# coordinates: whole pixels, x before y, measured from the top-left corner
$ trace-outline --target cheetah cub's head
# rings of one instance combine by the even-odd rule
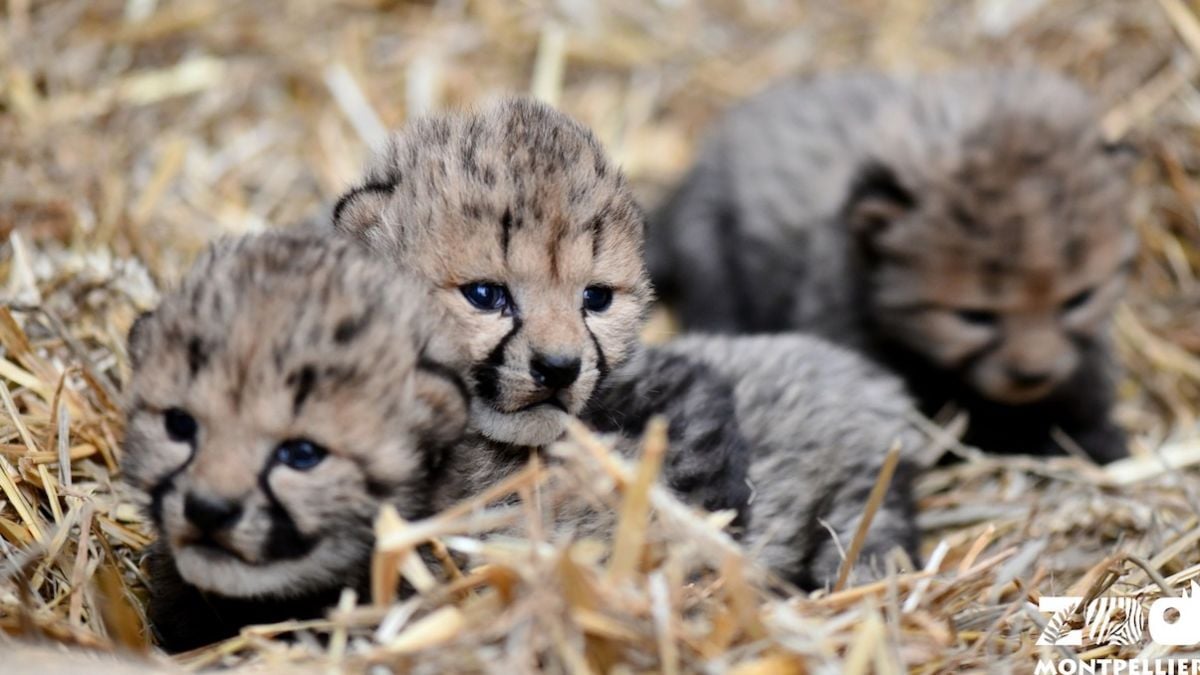
[[[1092,101],[1074,84],[1042,72],[983,75],[984,81],[958,90],[986,94],[962,101],[952,77],[941,83],[945,90],[907,112],[887,116],[879,141],[881,159],[863,163],[846,202],[843,217],[858,237],[876,331],[957,378],[987,399],[1021,405],[1047,396],[1072,375],[1093,343],[1102,340],[1110,317],[1126,284],[1137,242],[1126,218],[1133,152],[1103,142]]]
[[[642,259],[643,219],[620,172],[610,164],[597,140],[584,127],[547,106],[527,100],[507,100],[475,114],[422,119],[394,137],[369,170],[365,182],[341,198],[333,214],[336,227],[431,282],[438,301],[459,324],[473,360],[472,425],[495,442],[542,446],[559,438],[567,415],[579,413],[609,372],[629,356],[651,295]]]
[[[445,447],[461,438],[467,422],[466,388],[452,373],[461,366],[453,350],[434,338],[423,287],[347,243],[274,234],[218,243],[206,252],[154,312],[139,318],[129,338],[133,370],[127,406],[126,471],[133,482],[150,494],[149,513],[184,579],[199,588],[233,597],[294,595],[355,582],[369,556],[373,518],[383,502],[391,502],[409,517],[420,517],[428,506],[427,490],[441,464]]]

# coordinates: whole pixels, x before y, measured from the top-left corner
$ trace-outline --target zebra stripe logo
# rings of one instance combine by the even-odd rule
[[[1085,624],[1088,628],[1086,637],[1090,643],[1097,646],[1108,645],[1121,646],[1138,644],[1142,637],[1145,618],[1141,604],[1137,599],[1130,597],[1101,597],[1090,603],[1085,616]]]
[[[1142,638],[1146,624],[1146,616],[1140,601],[1133,597],[1099,597],[1090,602],[1083,614],[1081,624],[1077,620],[1080,597],[1065,597],[1043,596],[1039,602],[1039,610],[1053,614],[1035,644],[1048,645],[1083,646],[1085,637],[1090,646],[1121,646],[1138,644]]]

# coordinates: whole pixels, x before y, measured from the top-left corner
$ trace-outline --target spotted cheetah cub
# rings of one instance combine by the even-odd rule
[[[811,330],[865,352],[903,376],[930,415],[951,401],[970,414],[966,441],[989,451],[1037,454],[1061,453],[1052,431],[1058,428],[1100,463],[1126,455],[1124,434],[1110,421],[1112,390],[1106,328],[1125,286],[1135,250],[1135,238],[1123,215],[1130,193],[1131,153],[1102,139],[1095,104],[1074,82],[1039,71],[988,71],[926,76],[910,80],[863,74],[787,82],[737,107],[717,128],[651,234],[650,255],[654,284],[677,308],[688,329],[769,332]]]
[[[516,469],[528,459],[529,453],[562,437],[568,417],[579,413],[634,351],[651,293],[642,258],[643,219],[622,174],[609,161],[597,140],[586,128],[542,103],[510,98],[477,113],[419,119],[395,137],[373,161],[362,184],[341,198],[334,210],[334,226],[399,266],[429,281],[437,302],[460,330],[473,365],[470,370],[472,435],[466,444],[498,459],[491,471]],[[744,447],[732,418],[690,428],[679,425],[672,432],[679,442],[705,433],[705,442],[669,458],[666,481],[693,501],[712,509],[742,509],[748,496]],[[654,396],[628,404],[637,407],[684,406],[685,401]]]
[[[218,243],[206,252],[153,312],[138,319],[128,339],[133,370],[128,392],[124,469],[131,481],[149,494],[148,513],[161,539],[149,561],[153,582],[149,615],[163,645],[170,650],[189,649],[233,634],[243,625],[315,616],[335,602],[341,587],[364,584],[373,540],[371,524],[381,504],[391,503],[407,518],[420,518],[438,507],[437,487],[444,482],[452,450],[465,430],[468,412],[458,352],[438,335],[442,332],[428,310],[422,283],[403,277],[351,244],[320,238],[271,234]]]
[[[840,434],[841,426],[805,426],[807,407],[824,387],[856,392],[861,368],[829,369],[831,376],[807,388],[781,367],[829,356],[803,340],[729,345],[738,357],[712,356],[725,347],[695,344],[667,350],[642,350],[637,339],[651,295],[642,255],[644,223],[623,179],[589,131],[549,107],[525,100],[508,100],[472,114],[424,119],[398,134],[370,166],[364,183],[343,196],[333,214],[336,228],[430,282],[443,309],[467,327],[475,395],[470,418],[475,448],[514,467],[527,460],[530,451],[560,438],[567,415],[578,415],[598,429],[634,438],[652,413],[668,417],[671,446],[664,478],[683,497],[711,509],[747,509],[750,461],[779,468],[780,474],[761,481],[764,527],[783,537],[773,566],[806,586],[826,582],[836,550],[819,521],[837,510],[861,514],[864,496],[859,480],[874,481],[872,470],[894,440],[886,433],[902,423],[879,427],[877,414],[861,415],[854,407],[838,413],[845,426],[862,426],[862,434]],[[904,486],[886,508],[897,512],[872,531],[872,552],[899,544],[911,552],[915,536]],[[888,397],[902,411],[908,402],[899,386],[864,390]],[[855,518],[835,516],[838,537],[849,535]],[[759,508],[753,505],[748,516],[752,533]],[[806,455],[796,460],[780,456],[793,452]],[[740,365],[728,372],[726,360]],[[857,481],[844,482],[857,469]]]

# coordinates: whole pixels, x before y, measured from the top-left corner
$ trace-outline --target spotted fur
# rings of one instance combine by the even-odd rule
[[[667,418],[669,448],[663,473],[667,485],[690,501],[711,511],[731,509],[738,513],[733,525],[735,534],[742,534],[749,521],[750,482],[748,478],[750,446],[739,423],[734,392],[726,378],[700,361],[659,349],[643,349],[613,374],[581,414],[581,418],[593,428],[633,447],[639,445],[648,422],[654,415]]]
[[[130,480],[148,494],[148,512],[161,538],[147,562],[155,579],[149,614],[161,640],[170,649],[190,648],[235,633],[240,625],[312,616],[331,604],[342,587],[363,584],[372,543],[372,522],[381,504],[390,503],[409,519],[424,516],[439,506],[434,488],[445,479],[453,448],[464,432],[468,414],[460,353],[435,330],[424,287],[347,243],[324,238],[271,234],[220,242],[203,255],[154,312],[139,319],[129,337],[134,369],[128,392],[124,469]],[[279,448],[303,439],[328,452],[314,467],[289,464]]]
[[[814,331],[867,352],[904,377],[929,414],[952,400],[971,415],[967,441],[993,451],[1038,454],[1061,451],[1050,437],[1057,426],[1100,462],[1125,455],[1124,436],[1109,420],[1112,391],[1106,334],[1111,314],[1125,287],[1136,241],[1124,215],[1129,196],[1130,152],[1101,138],[1094,102],[1074,83],[1043,71],[966,72],[906,79],[867,74],[834,76],[785,83],[743,104],[719,125],[651,234],[650,257],[655,285],[677,308],[689,329],[771,332],[799,329]]]
[[[627,441],[638,436],[651,415],[666,415],[671,443],[663,479],[687,499],[711,509],[737,509],[752,529],[758,508],[748,513],[753,458],[779,471],[761,480],[762,513],[791,533],[767,562],[791,579],[809,586],[826,582],[837,557],[824,532],[811,530],[817,518],[829,518],[842,541],[862,505],[861,481],[848,476],[858,466],[868,487],[891,440],[887,432],[899,427],[907,401],[898,386],[877,388],[880,397],[895,397],[879,415],[844,413],[843,425],[807,426],[807,420],[837,416],[832,405],[810,415],[804,408],[820,398],[820,387],[786,386],[793,378],[787,368],[829,356],[806,342],[781,344],[779,361],[769,344],[733,343],[735,369],[690,353],[691,347],[642,350],[636,339],[649,297],[642,254],[643,224],[623,182],[588,131],[547,107],[525,101],[507,101],[477,114],[421,121],[396,137],[373,165],[363,183],[340,200],[336,225],[405,269],[415,270],[436,286],[444,310],[468,324],[478,401],[471,411],[474,439],[464,484],[481,484],[524,463],[531,450],[560,437],[565,413],[578,414],[591,425]],[[580,377],[564,400],[564,409],[521,410],[546,394],[531,386],[529,354],[544,350],[543,344],[584,356],[583,372],[596,371],[593,378]],[[912,552],[907,481],[901,478],[867,559],[898,542]],[[463,298],[461,285],[480,280],[505,284],[517,302],[511,312],[479,311]],[[836,361],[851,363],[820,381],[846,392],[869,384],[859,361],[847,355]],[[582,306],[584,289],[597,284],[617,290],[609,310],[591,313]],[[830,461],[826,443],[840,448],[846,465]],[[746,385],[764,378],[763,396],[748,395]],[[878,425],[880,433],[847,431],[856,424]],[[811,487],[823,495],[819,507],[807,499]],[[788,396],[772,398],[781,387]]]
[[[694,336],[681,338],[652,350],[683,361],[692,372],[707,372],[724,379],[730,388],[735,414],[751,456],[748,474],[751,497],[746,544],[770,570],[803,589],[827,587],[836,579],[844,551],[850,544],[889,449],[895,444],[901,451],[900,461],[880,509],[872,520],[856,568],[861,575],[877,576],[883,572],[883,557],[898,548],[913,561],[920,560],[911,483],[923,460],[926,439],[913,424],[915,411],[901,381],[854,353],[810,336]],[[651,367],[639,374],[645,381],[656,382],[665,378],[660,369]],[[704,415],[692,423],[704,423]]]
[[[464,327],[475,368],[473,421],[483,437],[498,443],[537,447],[559,438],[566,415],[579,413],[608,372],[628,358],[651,294],[641,255],[644,221],[620,172],[610,165],[599,143],[587,129],[547,106],[520,98],[497,103],[477,114],[449,115],[418,120],[393,138],[372,163],[362,183],[343,196],[334,209],[335,227],[431,282],[441,306]],[[463,286],[479,281],[504,286],[511,303],[501,311],[480,311],[464,299]],[[540,358],[577,363],[578,373],[566,387],[548,387],[538,382],[534,366]],[[587,287],[610,289],[613,301],[604,311],[590,312],[582,304]]]
[[[724,383],[693,383],[687,377],[640,386],[637,367],[630,367],[651,295],[642,255],[644,220],[619,170],[611,165],[598,141],[586,128],[548,106],[521,98],[498,102],[478,112],[418,120],[397,135],[372,163],[362,183],[342,197],[335,209],[335,228],[430,282],[458,337],[464,340],[473,361],[471,435],[464,444],[461,487],[474,491],[519,467],[534,453],[562,436],[567,416],[578,415],[613,437],[620,451],[635,452],[646,420],[654,414],[668,414],[673,442],[663,480],[686,500],[716,510],[730,509],[746,515],[748,455]],[[534,361],[542,354],[580,359],[579,376],[567,386],[556,389],[537,384]],[[514,302],[502,311],[480,311],[464,298],[463,285],[481,281],[503,284]],[[598,312],[585,307],[584,294],[588,288],[611,289],[612,303]],[[694,410],[684,400],[710,410],[715,416],[704,425],[693,423]]]

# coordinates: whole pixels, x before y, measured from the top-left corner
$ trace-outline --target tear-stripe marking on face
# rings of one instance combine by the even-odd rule
[[[508,344],[515,336],[522,326],[522,322],[518,317],[513,316],[513,325],[509,332],[504,335],[482,363],[476,365],[474,369],[474,378],[476,382],[476,392],[485,400],[494,401],[498,395],[498,376],[497,369],[504,364],[506,356],[505,351]]]
[[[162,515],[163,501],[167,493],[173,488],[175,478],[187,469],[194,460],[196,453],[195,441],[189,443],[190,450],[187,459],[176,468],[168,473],[153,486],[149,491],[151,499],[149,507],[151,520],[161,532],[163,525]]]
[[[293,559],[302,557],[310,552],[314,547],[316,542],[301,533],[287,510],[270,487],[269,476],[277,464],[272,455],[258,476],[258,484],[269,504],[268,514],[270,518],[270,527],[262,551],[263,555],[270,560]]]
[[[598,340],[585,319],[584,325],[593,344],[596,351],[597,359],[597,363],[596,367],[598,372],[597,380],[592,391],[598,390],[601,384],[606,378],[609,372],[608,362],[603,350]]]

